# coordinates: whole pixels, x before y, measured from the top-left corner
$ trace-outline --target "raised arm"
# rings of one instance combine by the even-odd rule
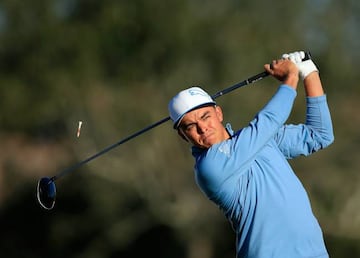
[[[303,84],[304,82],[304,87],[306,95],[306,96],[311,97],[316,97],[324,95],[324,91],[322,85],[319,74],[319,73],[315,71],[311,73],[305,78],[304,79]]]
[[[284,155],[290,158],[300,155],[308,155],[326,147],[333,142],[334,138],[331,117],[323,87],[320,78],[319,73],[317,68],[311,59],[304,61],[302,59],[304,52],[301,51],[283,55],[283,59],[289,59],[296,64],[299,69],[299,78],[303,81],[306,98],[306,102],[307,106],[306,111],[306,120],[305,124],[291,125],[284,126],[279,132],[276,138],[279,141],[278,144]]]

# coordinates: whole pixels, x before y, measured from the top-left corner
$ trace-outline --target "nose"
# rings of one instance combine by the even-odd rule
[[[207,128],[207,127],[206,123],[202,121],[198,121],[197,126],[197,130],[199,134],[201,134],[205,132],[206,132]]]

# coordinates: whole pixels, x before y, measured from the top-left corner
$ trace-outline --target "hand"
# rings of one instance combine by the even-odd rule
[[[289,85],[290,86],[295,89],[297,88],[297,85],[299,77],[299,71],[296,64],[295,64],[291,61],[287,59],[281,59],[277,60],[273,60],[271,64],[265,64],[264,67],[267,72],[285,84]]]
[[[310,73],[314,72],[318,72],[318,70],[316,66],[311,59],[310,59],[303,61],[305,55],[304,51],[296,51],[298,52],[294,52],[287,54],[283,54],[282,57],[284,59],[288,59],[295,63],[299,69],[299,74],[301,79],[304,80]]]

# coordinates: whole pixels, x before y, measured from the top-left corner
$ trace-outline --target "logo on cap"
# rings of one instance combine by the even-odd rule
[[[177,128],[183,117],[186,113],[194,109],[204,105],[211,104],[215,104],[215,102],[210,95],[205,92],[204,90],[199,87],[192,87],[178,93],[169,103],[168,107],[170,115],[170,117],[174,123],[174,128]]]

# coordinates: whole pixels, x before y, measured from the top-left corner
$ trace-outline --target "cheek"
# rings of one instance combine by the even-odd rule
[[[191,131],[187,131],[185,132],[183,131],[179,133],[182,138],[189,142],[193,142],[194,136],[192,132]]]
[[[196,132],[190,132],[186,134],[186,137],[188,141],[189,142],[195,145],[199,145],[197,144],[201,143],[201,136]]]
[[[212,123],[209,123],[209,128],[215,129],[218,130],[221,126],[222,128],[222,124],[221,120],[217,119],[214,120],[210,122]]]

